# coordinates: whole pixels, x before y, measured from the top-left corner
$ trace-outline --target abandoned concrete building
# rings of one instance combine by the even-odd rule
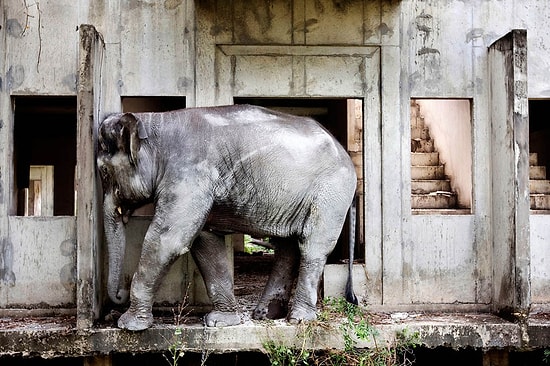
[[[146,0],[142,1],[2,0],[0,10],[0,364],[38,358],[71,359],[71,364],[116,365],[129,360],[140,365],[137,355],[161,354],[169,348],[175,324],[161,317],[185,297],[198,313],[209,306],[199,274],[190,256],[184,256],[173,265],[156,296],[158,315],[152,328],[138,334],[120,330],[112,320],[118,311],[108,299],[105,288],[106,264],[100,208],[102,195],[95,169],[95,137],[99,122],[109,113],[124,111],[162,111],[189,107],[249,103],[316,118],[328,128],[350,152],[358,174],[358,217],[354,271],[355,290],[367,310],[377,315],[380,341],[391,341],[398,330],[416,331],[425,354],[468,349],[468,365],[522,365],[517,354],[534,355],[538,364],[550,342],[550,156],[550,123],[544,112],[550,108],[550,2],[538,0]],[[295,342],[296,328],[283,322],[266,324],[249,320],[236,327],[206,328],[198,320],[184,325],[185,352],[210,355],[245,352],[263,352],[266,339]],[[326,265],[320,293],[327,298],[341,295],[345,286],[347,250],[344,236]],[[228,255],[234,258],[235,282],[246,313],[248,298],[258,291],[245,275],[247,265],[242,263],[242,235],[227,236]],[[129,220],[127,229],[133,250],[126,262],[127,278],[131,278],[152,210],[146,207]],[[324,327],[311,343],[311,349],[344,347],[336,332]],[[370,340],[357,347],[373,347]]]

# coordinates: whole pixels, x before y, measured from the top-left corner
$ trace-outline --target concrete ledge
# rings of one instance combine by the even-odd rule
[[[26,319],[2,319],[0,323],[0,355],[20,355],[45,357],[106,355],[116,353],[162,352],[181,341],[187,351],[198,352],[208,350],[214,353],[245,351],[262,351],[264,343],[270,340],[291,347],[306,347],[310,349],[343,349],[344,345],[339,323],[302,325],[292,326],[283,321],[260,322],[248,321],[238,326],[223,328],[205,328],[199,321],[181,326],[181,334],[176,335],[176,325],[156,323],[151,329],[134,333],[107,326],[82,330],[76,329],[75,317]],[[435,315],[400,313],[373,315],[373,326],[379,331],[376,340],[378,346],[394,344],[397,332],[405,330],[410,334],[418,332],[421,344],[429,348],[438,347],[492,349],[524,349],[528,347],[547,347],[550,336],[550,322],[541,320],[529,325],[529,344],[522,340],[522,326],[489,314],[443,314]],[[371,339],[357,344],[360,348],[374,347]]]
[[[528,326],[527,328],[528,332],[527,334],[529,339],[529,346],[535,348],[546,348],[550,347],[550,314],[537,314],[530,317],[527,322]]]

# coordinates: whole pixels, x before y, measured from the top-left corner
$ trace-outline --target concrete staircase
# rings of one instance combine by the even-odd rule
[[[440,161],[439,154],[434,147],[434,142],[430,136],[428,127],[424,124],[424,118],[420,113],[420,106],[412,100],[411,102],[411,206],[413,210],[455,209],[457,205],[457,200],[456,193],[452,191],[450,181],[445,174],[445,167]]]
[[[542,166],[538,165],[538,158],[537,153],[530,153],[529,158],[529,163],[530,167],[529,174],[530,202],[530,206],[531,210],[550,210],[550,180],[547,180],[546,171],[546,166]]]

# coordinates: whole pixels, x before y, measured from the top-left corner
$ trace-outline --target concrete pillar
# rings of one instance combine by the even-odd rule
[[[101,274],[99,262],[100,258],[98,247],[98,236],[102,229],[98,218],[99,192],[95,171],[95,138],[97,127],[100,87],[99,71],[102,60],[103,40],[92,25],[82,25],[78,28],[80,32],[79,57],[79,74],[77,86],[77,146],[76,189],[78,197],[76,210],[77,238],[77,328],[88,328],[92,326],[94,320],[99,317],[99,309],[101,301],[100,282]]]
[[[530,241],[529,222],[530,208],[529,185],[529,134],[527,80],[527,30],[514,30],[489,46],[489,67],[491,82],[490,112],[491,116],[492,197],[493,267],[493,310],[503,315],[510,315],[514,313],[527,313],[530,305]]]
[[[226,242],[230,241],[232,247],[235,253],[236,252],[244,252],[244,235],[242,234],[233,234],[226,236]]]

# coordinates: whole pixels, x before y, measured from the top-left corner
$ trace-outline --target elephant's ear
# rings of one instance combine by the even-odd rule
[[[130,161],[134,166],[137,165],[138,153],[142,139],[147,138],[147,133],[142,122],[131,113],[126,113],[120,118],[119,122],[122,126],[119,139],[119,147],[128,154]]]

